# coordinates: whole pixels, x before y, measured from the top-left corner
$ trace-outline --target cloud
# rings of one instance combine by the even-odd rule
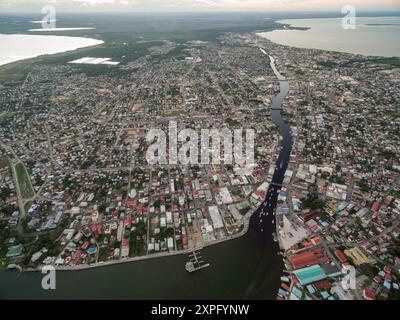
[[[128,0],[71,0],[74,2],[81,3],[85,5],[94,5],[111,4],[122,4],[126,5],[130,3],[129,2]]]
[[[0,0],[0,9],[5,8],[11,9],[15,8],[24,9],[36,9],[41,6],[51,3],[55,5],[58,10],[67,9],[78,11],[83,8],[90,10],[131,10],[158,11],[209,10],[241,10],[243,11],[256,10],[333,10],[340,11],[342,6],[348,4],[348,0]],[[400,10],[400,4],[399,0],[352,0],[351,3],[359,10],[371,9],[388,10],[393,9]]]

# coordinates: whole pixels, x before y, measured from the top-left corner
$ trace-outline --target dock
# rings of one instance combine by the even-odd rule
[[[194,251],[190,254],[189,255],[189,260],[186,264],[185,267],[186,271],[187,271],[190,273],[203,269],[210,266],[210,264],[204,262],[202,257],[200,253],[200,251]]]

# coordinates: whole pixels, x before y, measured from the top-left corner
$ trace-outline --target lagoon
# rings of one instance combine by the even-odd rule
[[[37,57],[43,55],[60,53],[86,47],[98,45],[104,43],[102,40],[80,37],[55,36],[51,35],[36,35],[14,34],[0,34],[0,66],[6,64],[21,60]]]

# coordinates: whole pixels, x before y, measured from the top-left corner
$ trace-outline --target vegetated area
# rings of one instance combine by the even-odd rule
[[[382,64],[386,64],[391,65],[396,67],[400,67],[400,58],[396,57],[391,57],[393,58],[381,58],[371,59],[370,61]]]
[[[350,60],[340,64],[334,61],[320,61],[317,63],[321,66],[328,68],[347,67],[357,63],[367,62],[386,65],[397,68],[400,67],[400,58],[398,57],[379,57],[375,58],[355,59],[350,59]]]
[[[95,38],[105,42],[99,45],[53,55],[46,55],[9,64],[0,67],[0,84],[7,86],[17,85],[23,82],[34,64],[63,64],[86,56],[95,57],[106,57],[118,62],[123,66],[144,56],[149,54],[149,48],[162,44],[165,39],[181,44],[191,40],[214,41],[224,32],[251,32],[259,30],[281,29],[282,25],[276,24],[274,20],[267,20],[261,14],[251,17],[240,15],[212,14],[207,16],[203,15],[185,14],[178,15],[170,14],[162,14],[149,16],[137,14],[71,14],[67,16],[57,15],[57,28],[80,27],[91,27],[96,29],[86,30],[79,30],[56,32],[26,32],[31,28],[36,28],[29,21],[42,18],[41,16],[1,17],[6,23],[0,27],[0,32],[6,34],[22,33],[36,35],[50,35]],[[74,65],[90,77],[106,73],[113,73],[117,75],[128,71],[106,65],[81,65]],[[167,54],[169,56],[182,54],[179,46]]]
[[[19,186],[20,188],[21,194],[23,199],[28,199],[32,197],[33,197],[34,193],[31,185],[29,179],[28,175],[24,166],[22,163],[18,163],[15,167],[16,172]]]
[[[307,209],[316,210],[321,209],[325,206],[325,202],[321,199],[317,193],[311,193],[305,198],[301,199],[301,203],[303,207],[303,208]]]
[[[9,162],[7,158],[0,158],[0,170],[5,168],[9,166]]]

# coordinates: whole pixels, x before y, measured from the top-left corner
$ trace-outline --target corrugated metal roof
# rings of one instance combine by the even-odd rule
[[[302,285],[306,285],[322,279],[326,278],[326,275],[323,269],[318,265],[313,265],[315,266],[312,266],[297,270],[293,272],[299,280]]]

